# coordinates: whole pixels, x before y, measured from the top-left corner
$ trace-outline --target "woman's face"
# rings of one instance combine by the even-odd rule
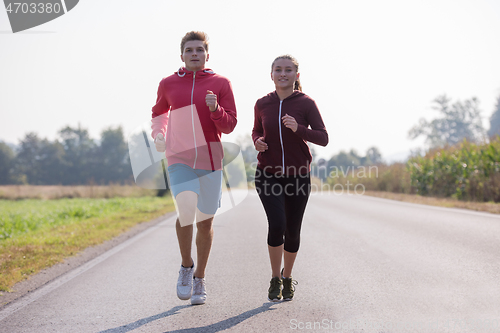
[[[300,73],[297,73],[296,68],[292,61],[288,59],[277,59],[274,64],[271,73],[271,77],[274,82],[277,89],[279,88],[281,89],[294,88],[295,81],[299,78]]]

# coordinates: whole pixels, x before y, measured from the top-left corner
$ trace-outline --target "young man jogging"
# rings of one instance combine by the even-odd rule
[[[162,79],[159,85],[156,103],[152,109],[152,133],[157,151],[165,152],[168,163],[168,174],[171,192],[174,197],[178,216],[176,223],[176,229],[182,261],[177,286],[177,296],[184,301],[190,299],[192,304],[204,304],[206,300],[205,271],[213,239],[213,217],[220,206],[222,175],[222,167],[223,149],[221,143],[221,133],[229,134],[237,124],[235,104],[231,84],[228,79],[204,67],[209,58],[207,34],[193,30],[185,35],[181,42],[181,59],[185,65],[172,75]],[[196,221],[197,231],[196,237],[197,257],[196,267],[191,255],[191,249],[194,221]]]

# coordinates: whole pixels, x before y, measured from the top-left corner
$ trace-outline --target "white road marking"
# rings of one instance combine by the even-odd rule
[[[124,242],[77,268],[59,277],[45,285],[28,294],[8,305],[0,311],[0,322],[4,319],[27,306],[33,302],[53,291],[68,282],[104,261],[115,254],[123,250],[148,234],[156,230],[160,227],[175,222],[176,216],[175,215],[145,230]]]

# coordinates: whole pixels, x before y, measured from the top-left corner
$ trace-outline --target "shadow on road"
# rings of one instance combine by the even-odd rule
[[[190,305],[184,305],[182,306],[177,306],[173,308],[168,311],[152,316],[138,320],[136,322],[125,325],[119,327],[105,330],[98,333],[124,333],[129,332],[133,330],[149,323],[153,321],[173,315],[178,313],[178,311],[184,308],[192,306]]]
[[[188,333],[186,332],[195,333],[213,333],[222,331],[237,325],[247,319],[260,313],[275,309],[270,309],[271,306],[280,303],[267,302],[261,306],[252,310],[247,311],[241,314],[213,324],[201,327],[193,328],[189,328],[171,331],[167,331],[164,333]]]
[[[183,333],[187,332],[194,333],[211,333],[223,331],[236,325],[260,313],[275,309],[270,309],[271,306],[279,303],[266,302],[261,306],[238,315],[213,324],[201,327],[180,329],[181,330],[167,331],[164,333]],[[178,313],[178,311],[184,308],[191,307],[191,305],[186,305],[182,306],[177,306],[168,311],[149,317],[141,319],[133,323],[110,329],[99,332],[100,333],[124,333],[129,332],[158,319],[164,318]]]

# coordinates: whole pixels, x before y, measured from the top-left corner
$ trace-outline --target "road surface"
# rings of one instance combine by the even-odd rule
[[[500,332],[500,216],[485,213],[412,204],[365,196],[321,194],[311,196],[303,224],[301,246],[292,277],[298,281],[295,299],[291,302],[272,303],[267,301],[267,290],[271,275],[266,243],[267,225],[265,214],[255,193],[250,192],[246,199],[236,207],[216,217],[214,242],[206,274],[208,298],[206,305],[192,307],[189,302],[177,299],[175,287],[180,262],[173,217],[166,220],[0,310],[0,332],[104,332],[108,333],[131,332],[413,332]]]

